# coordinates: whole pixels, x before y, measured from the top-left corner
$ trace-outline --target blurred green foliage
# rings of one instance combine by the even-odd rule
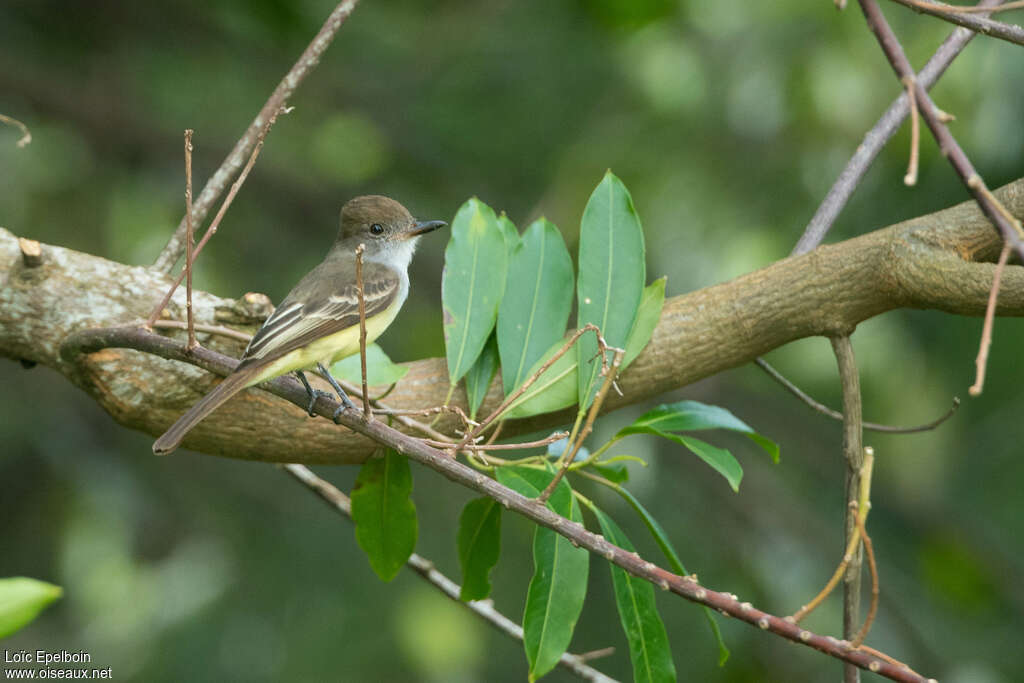
[[[854,6],[838,14],[829,1],[462,2],[363,2],[269,137],[260,161],[197,268],[196,285],[230,297],[255,289],[279,299],[331,244],[341,203],[359,193],[395,195],[419,217],[448,219],[473,194],[524,225],[543,214],[560,226],[574,254],[578,218],[594,185],[609,166],[628,185],[645,224],[650,278],[668,275],[669,296],[737,276],[786,256],[837,172],[899,87]],[[0,575],[29,575],[64,586],[64,598],[3,644],[5,648],[83,648],[120,680],[172,681],[385,680],[523,680],[522,646],[447,606],[407,571],[385,586],[376,579],[356,545],[351,527],[271,467],[189,454],[154,460],[147,436],[123,430],[54,372],[0,363]],[[333,7],[325,0],[239,2],[95,3],[13,0],[0,5],[0,111],[30,125],[34,143],[18,150],[16,129],[0,128],[0,224],[15,233],[133,263],[151,263],[183,211],[182,129],[194,127],[196,183],[210,175]],[[870,525],[881,565],[883,604],[869,641],[943,681],[1012,681],[1024,678],[1024,663],[1005,652],[1021,639],[1024,509],[1016,350],[1024,339],[1018,320],[998,320],[985,392],[938,431],[912,436],[867,435],[878,455]],[[793,401],[754,368],[740,368],[671,394],[722,405],[783,446],[782,464],[748,458],[742,492],[734,496],[708,468],[650,442],[629,445],[652,464],[632,471],[631,488],[667,529],[687,566],[709,584],[781,614],[794,610],[825,581],[841,552],[842,476],[839,427]],[[863,323],[855,335],[867,419],[905,424],[932,419],[970,384],[981,322],[932,312],[900,311]],[[992,187],[1020,176],[1024,154],[1024,52],[995,40],[976,39],[932,92],[958,118],[953,129]],[[816,680],[839,677],[837,663],[730,621],[721,625],[734,656],[722,670],[699,609],[657,593],[680,674],[695,681]],[[832,232],[837,241],[968,197],[926,135],[918,187],[901,186],[909,137],[903,129],[880,158]],[[427,237],[411,270],[416,288],[383,347],[396,361],[443,354],[439,290],[442,243]],[[420,552],[456,577],[455,524],[469,494],[423,468],[414,468]],[[594,560],[588,596],[572,645],[579,652],[614,644],[619,651],[598,666],[625,679],[631,672],[605,567]],[[530,525],[509,515],[493,580],[497,607],[520,616],[530,572]],[[839,405],[835,366],[826,341],[797,342],[770,354],[771,361],[819,399]],[[913,63],[919,67],[950,30],[941,22],[885,5]],[[807,621],[810,628],[836,633],[840,608],[834,599]],[[644,411],[640,405],[600,422],[595,444]],[[629,514],[617,516],[644,556],[658,552]],[[344,490],[352,489],[355,468],[324,470]],[[622,502],[598,490],[594,500],[612,514]],[[549,680],[572,680],[557,669]]]

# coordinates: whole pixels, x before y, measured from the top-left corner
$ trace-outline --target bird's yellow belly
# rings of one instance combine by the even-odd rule
[[[318,362],[329,368],[333,363],[359,352],[359,324],[353,326],[316,340],[302,348],[293,351],[270,363],[246,385],[251,386],[295,370],[314,369]],[[367,345],[375,341],[393,321],[402,305],[400,301],[366,320]]]

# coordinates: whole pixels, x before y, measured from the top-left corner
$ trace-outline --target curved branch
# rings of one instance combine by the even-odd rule
[[[1024,28],[1018,25],[1006,23],[965,11],[977,9],[936,2],[923,2],[919,0],[892,0],[892,1],[910,8],[919,13],[928,14],[978,33],[996,38],[1020,45],[1024,45]]]
[[[843,334],[870,317],[898,308],[922,308],[978,316],[984,313],[1001,244],[998,235],[972,201],[782,261],[731,281],[668,299],[650,344],[618,380],[624,396],[610,395],[606,409],[643,401],[751,360],[790,341],[810,336]],[[107,349],[70,363],[59,356],[59,346],[69,334],[86,328],[138,324],[169,285],[168,276],[153,269],[131,267],[72,250],[42,244],[38,265],[29,266],[14,235],[0,228],[0,355],[51,366],[93,396],[119,423],[156,435],[213,386],[216,378],[189,365],[152,358],[131,350]],[[185,447],[208,453],[256,460],[335,464],[361,462],[373,449],[372,441],[319,422],[259,391],[246,391],[226,404],[191,432]],[[394,409],[422,409],[443,404],[447,390],[447,373],[442,358],[409,363],[410,370],[387,399]],[[193,293],[197,324],[239,326],[251,332],[272,310],[266,296],[250,294],[234,302],[199,291]],[[998,306],[999,315],[1024,315],[1024,267],[1013,265],[1005,270]],[[515,435],[565,422],[565,412],[506,423],[505,434]],[[999,199],[1017,216],[1024,215],[1024,178],[998,191]],[[218,335],[198,334],[201,343],[237,358],[244,344]],[[500,382],[493,384],[481,410],[486,414],[501,402]],[[184,318],[184,292],[177,293],[168,307],[169,317]],[[443,416],[435,427],[448,432],[457,425],[457,417]],[[464,392],[458,391],[455,401],[465,407]]]
[[[420,440],[393,429],[378,420],[365,421],[358,408],[349,408],[338,413],[339,424],[394,449],[405,456],[440,473],[452,481],[494,499],[505,507],[563,536],[576,545],[663,589],[796,643],[803,644],[847,663],[897,681],[926,683],[922,676],[835,638],[816,634],[780,617],[759,610],[729,593],[713,591],[700,585],[695,576],[680,576],[663,569],[634,552],[628,552],[587,529],[581,524],[562,517],[536,500],[528,498],[450,457]],[[237,365],[237,361],[203,348],[189,350],[185,343],[150,333],[139,326],[85,330],[70,335],[61,348],[65,362],[74,363],[84,354],[101,353],[109,347],[126,347],[172,359],[189,362],[226,374]],[[288,375],[263,383],[261,387],[291,402],[296,410],[308,405],[308,395],[298,381]],[[325,395],[319,397],[312,407],[315,414],[330,419],[341,406]],[[309,420],[326,424],[331,431],[344,432],[342,428],[330,422]]]

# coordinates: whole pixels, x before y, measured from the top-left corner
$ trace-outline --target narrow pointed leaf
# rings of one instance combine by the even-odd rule
[[[504,389],[506,396],[527,378],[530,369],[550,347],[563,338],[572,303],[573,281],[573,269],[571,259],[560,232],[553,224],[541,217],[527,228],[511,258],[508,271],[508,282],[516,284],[502,300],[499,310],[497,328]]]
[[[690,574],[681,561],[665,530],[643,505],[625,488],[618,486],[614,489],[641,517],[674,572],[682,576]],[[717,645],[719,654],[718,662],[721,667],[728,659],[731,653],[725,643],[715,616],[710,608],[702,606],[705,616]]]
[[[62,596],[62,589],[55,585],[27,577],[0,578],[0,639],[17,631],[35,619],[44,608]]]
[[[506,237],[492,209],[474,197],[466,202],[458,211],[452,223],[451,237],[445,251],[445,267],[442,279],[442,299],[444,311],[444,331],[449,378],[452,385],[466,374],[481,352],[494,326],[506,279],[507,255]]]
[[[577,298],[578,302],[577,329],[589,323],[597,324],[608,345],[625,349],[627,338],[636,318],[644,287],[645,275],[644,239],[640,222],[628,191],[620,180],[608,171],[591,196],[582,217],[579,246]],[[601,363],[597,355],[599,347],[593,333],[582,337],[576,350],[580,370],[578,377],[578,392],[581,410],[589,406],[597,389]]]
[[[774,462],[779,462],[779,448],[777,444],[758,433],[729,411],[718,406],[704,404],[696,401],[685,400],[670,404],[663,404],[644,414],[631,425],[621,430],[616,436],[645,432],[649,427],[661,432],[694,431],[717,429],[724,429],[741,433],[745,435],[756,443],[769,454]]]
[[[457,539],[458,552],[463,578],[459,599],[466,601],[483,599],[489,596],[491,589],[489,578],[490,572],[497,562],[500,552],[501,506],[494,499],[483,497],[469,502],[465,507],[460,517]]]
[[[480,355],[465,376],[465,385],[470,412],[470,418],[475,419],[478,410],[491,384],[498,368],[498,348],[495,334],[491,334]]]
[[[371,344],[366,348],[367,368],[367,383],[371,386],[387,385],[392,384],[402,379],[409,370],[408,366],[393,363],[378,344]],[[331,366],[331,372],[336,378],[343,379],[356,384],[362,383],[361,360],[359,354],[355,354],[338,362]]]
[[[651,583],[630,574],[618,566],[609,563],[617,607],[629,647],[635,681],[639,683],[654,683],[675,681],[676,674],[666,631],[656,607],[654,589]],[[632,552],[636,549],[615,522],[594,505],[592,509],[606,538],[615,545]]]
[[[384,581],[391,581],[409,558],[415,548],[418,526],[415,507],[410,497],[412,486],[412,478],[408,459],[389,448],[383,458],[373,458],[363,465],[358,476],[351,497],[352,518],[356,525],[356,540],[366,554],[375,573]]]
[[[573,405],[577,402],[577,362],[575,350],[571,348],[545,371],[530,388],[511,404],[504,414],[505,418],[520,418],[555,411]],[[526,372],[526,378],[531,376],[564,345],[565,340],[559,340]]]
[[[570,541],[549,529],[537,526],[534,538],[534,574],[529,586],[523,620],[524,644],[529,664],[529,679],[533,681],[550,671],[568,647],[585,599],[589,565],[589,556],[586,550],[574,547]],[[496,470],[498,481],[528,497],[537,497],[552,479],[553,471],[510,466]],[[567,482],[563,479],[546,502],[549,508],[567,518],[582,523],[582,514]]]
[[[621,366],[624,371],[647,345],[660,318],[665,298],[666,277],[662,277],[644,288],[636,319],[626,341],[625,352]]]

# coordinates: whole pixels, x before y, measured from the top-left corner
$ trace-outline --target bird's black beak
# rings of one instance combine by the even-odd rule
[[[409,237],[413,237],[421,235],[443,227],[447,226],[447,222],[434,220],[436,221],[419,221],[414,224],[407,234]]]

